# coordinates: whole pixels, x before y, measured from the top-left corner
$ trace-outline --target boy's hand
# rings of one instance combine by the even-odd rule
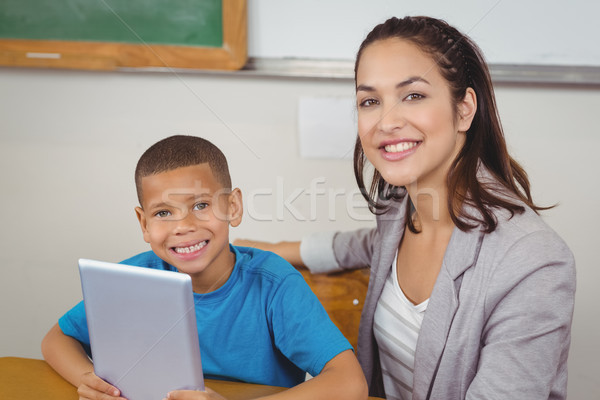
[[[205,388],[206,391],[179,390],[168,393],[166,400],[227,400],[220,395],[209,388]]]
[[[120,396],[120,391],[115,387],[103,380],[92,372],[86,372],[81,379],[81,383],[78,388],[79,400],[127,400]]]

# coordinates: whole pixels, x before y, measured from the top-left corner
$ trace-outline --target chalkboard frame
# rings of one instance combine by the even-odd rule
[[[232,70],[242,69],[247,60],[247,0],[223,0],[222,8],[223,16],[223,47],[211,47],[121,43],[111,42],[97,42],[50,40],[8,39],[0,39],[0,65],[18,67],[31,67],[100,70],[116,70],[122,68],[141,68]]]

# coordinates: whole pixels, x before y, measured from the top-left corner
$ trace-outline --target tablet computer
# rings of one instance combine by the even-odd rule
[[[187,274],[84,259],[79,259],[79,268],[95,374],[120,389],[122,396],[132,400],[164,399],[169,391],[182,389],[189,390],[204,390],[204,384],[191,279]]]

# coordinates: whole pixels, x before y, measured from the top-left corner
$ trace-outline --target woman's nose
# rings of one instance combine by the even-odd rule
[[[401,103],[393,102],[381,108],[381,113],[378,120],[377,125],[377,130],[382,133],[392,133],[396,130],[402,128],[406,123],[404,116],[404,111],[401,106]]]

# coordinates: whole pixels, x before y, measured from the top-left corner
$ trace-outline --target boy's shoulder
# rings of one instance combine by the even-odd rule
[[[301,274],[288,262],[278,255],[272,252],[249,247],[233,246],[231,246],[236,256],[236,263],[240,269],[250,273],[259,274],[267,278],[275,280],[281,280],[291,276],[296,276],[303,279]]]
[[[143,267],[148,268],[154,269],[163,270],[175,271],[174,267],[165,262],[152,251],[151,250],[136,255],[120,262],[120,264]]]
[[[254,248],[237,246],[230,245],[231,250],[236,256],[236,267],[241,273],[259,276],[264,279],[279,283],[284,280],[289,279],[294,280],[298,278],[304,283],[302,275],[287,261],[275,253]],[[151,250],[136,255],[120,262],[122,264],[160,270],[177,271],[177,269],[164,261]]]

